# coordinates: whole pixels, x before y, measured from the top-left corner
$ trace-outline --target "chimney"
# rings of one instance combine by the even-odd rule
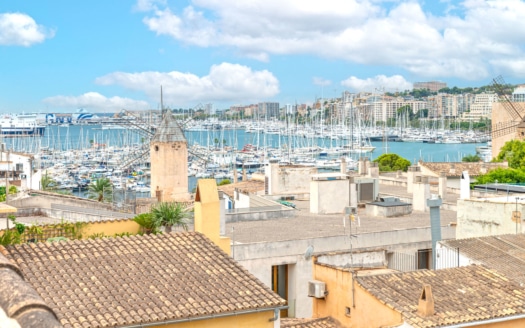
[[[436,246],[438,241],[441,241],[442,237],[441,236],[441,228],[440,207],[442,204],[442,199],[437,196],[433,194],[428,200],[427,198],[427,204],[430,209],[431,236],[432,244],[432,254],[433,258],[432,263],[432,268],[436,270],[436,259],[437,261],[436,252]]]
[[[433,316],[435,311],[434,310],[434,301],[432,293],[431,285],[427,284],[424,284],[423,287],[419,300],[418,304],[418,308],[417,312],[419,316],[426,317]]]
[[[343,157],[341,158],[340,169],[340,173],[343,174],[347,174],[347,166],[345,157]]]
[[[455,175],[456,171],[455,168],[455,164],[453,163],[450,164],[450,168],[449,172],[451,175]]]
[[[446,172],[440,172],[440,174],[438,180],[438,193],[441,198],[444,199],[446,198],[447,186],[447,179]]]

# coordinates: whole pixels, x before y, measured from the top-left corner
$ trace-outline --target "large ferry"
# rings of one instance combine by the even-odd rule
[[[0,135],[5,136],[43,136],[45,132],[45,126],[39,125],[37,122],[37,114],[5,114],[0,116]]]

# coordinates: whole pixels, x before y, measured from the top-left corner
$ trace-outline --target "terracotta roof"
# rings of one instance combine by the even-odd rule
[[[152,139],[152,142],[187,142],[187,141],[181,127],[174,117],[170,112],[165,112],[163,119],[156,131]]]
[[[337,328],[342,327],[340,323],[335,319],[331,317],[326,317],[324,318],[311,319],[295,318],[285,318],[281,319],[281,328]]]
[[[264,181],[256,180],[249,180],[247,181],[243,181],[226,185],[218,186],[218,190],[222,191],[230,197],[234,197],[234,191],[236,188],[245,193],[255,193],[264,190]]]
[[[498,168],[507,168],[508,166],[507,162],[498,163],[476,162],[424,162],[420,161],[418,165],[426,168],[433,172],[438,176],[441,172],[445,172],[447,177],[460,177],[463,171],[468,171],[470,176],[478,176],[484,174],[482,168],[485,167],[486,171],[485,173]],[[451,172],[452,168],[455,171]]]
[[[7,256],[19,266],[29,282],[57,315],[64,327],[105,327],[158,322],[181,319],[193,319],[219,314],[234,314],[239,311],[270,309],[285,305],[285,301],[254,277],[202,234],[194,232],[82,240],[68,242],[23,244],[7,247]]]
[[[491,236],[443,241],[440,243],[451,248],[459,248],[459,253],[463,256],[467,257],[478,264],[482,264],[489,268],[494,269],[523,286],[525,285],[525,248],[525,234],[513,234],[507,235]]]
[[[377,298],[402,314],[406,323],[416,327],[437,327],[516,315],[525,313],[525,290],[496,272],[481,266],[473,265],[469,266],[431,271],[427,270],[392,274],[358,277],[357,282]],[[417,312],[419,299],[424,283],[431,286],[434,299],[435,314],[427,317],[420,316]]]
[[[19,326],[23,328],[36,327],[52,328],[57,327],[62,327],[53,311],[38,294],[29,283],[25,281],[20,268],[7,259],[5,256],[0,254],[0,310],[7,315],[0,320],[0,327],[15,327],[10,323],[10,319],[16,320]]]

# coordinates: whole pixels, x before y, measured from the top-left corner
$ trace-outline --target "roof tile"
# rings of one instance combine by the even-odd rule
[[[444,325],[461,323],[501,317],[519,313],[525,313],[525,306],[517,303],[525,301],[525,296],[516,294],[514,290],[525,291],[510,280],[494,271],[482,266],[473,265],[464,267],[431,271],[425,270],[410,272],[360,277],[357,278],[358,283],[379,299],[384,301],[390,306],[401,313],[408,324],[419,327],[438,327]],[[431,285],[434,298],[435,315],[427,317],[420,317],[417,312],[417,306],[422,287],[425,283]]]
[[[285,301],[250,274],[202,234],[194,232],[177,233],[91,240],[78,240],[60,243],[45,243],[11,246],[7,248],[8,258],[20,262],[20,269],[27,277],[29,283],[37,287],[37,292],[55,312],[63,325],[82,327],[86,324],[102,327],[160,321],[252,309],[271,308],[284,305]]]

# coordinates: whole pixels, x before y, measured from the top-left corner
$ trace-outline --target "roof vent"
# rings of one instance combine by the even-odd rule
[[[423,317],[426,317],[434,315],[434,301],[432,293],[431,285],[427,284],[424,284],[423,287],[419,300],[417,314]]]

